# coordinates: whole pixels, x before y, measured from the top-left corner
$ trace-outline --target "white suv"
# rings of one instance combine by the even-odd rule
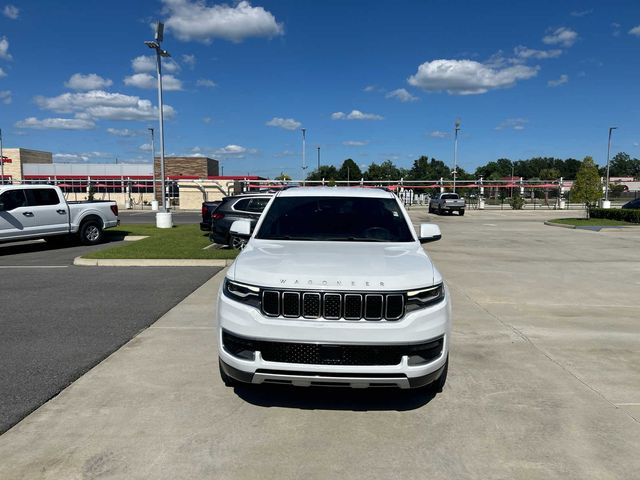
[[[403,388],[431,387],[440,392],[446,380],[451,323],[451,308],[447,286],[420,244],[440,239],[440,229],[434,224],[422,224],[417,236],[404,208],[393,193],[380,189],[315,187],[287,189],[275,195],[267,206],[247,245],[229,269],[218,296],[218,340],[221,377],[228,387],[239,382],[290,384],[300,386],[344,386],[357,387],[392,386]],[[239,219],[230,228],[237,235],[249,235],[249,223]]]

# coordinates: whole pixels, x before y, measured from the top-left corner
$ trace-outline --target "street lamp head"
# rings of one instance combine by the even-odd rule
[[[146,41],[144,42],[149,48],[153,49],[157,49],[159,48],[159,44],[155,41]]]
[[[461,124],[461,123],[460,119],[456,119],[455,124],[455,128],[458,129],[460,128]]]
[[[164,50],[159,50],[159,52],[160,56],[165,57],[171,57],[170,53],[168,51]]]

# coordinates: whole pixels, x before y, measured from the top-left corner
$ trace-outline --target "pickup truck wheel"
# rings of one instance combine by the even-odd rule
[[[81,242],[86,245],[92,245],[97,244],[101,242],[103,238],[103,231],[100,222],[93,220],[88,220],[81,225],[79,233],[80,239]]]
[[[459,213],[460,216],[463,216],[465,212],[464,210],[460,210]]]

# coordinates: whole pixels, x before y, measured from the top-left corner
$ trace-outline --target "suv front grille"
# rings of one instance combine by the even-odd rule
[[[368,293],[310,292],[263,290],[261,306],[263,314],[271,317],[282,316],[289,318],[305,318],[310,319],[323,318],[331,320],[337,320],[343,318],[347,320],[357,320],[378,321],[383,320],[392,321],[399,320],[405,313],[405,296],[401,293]]]

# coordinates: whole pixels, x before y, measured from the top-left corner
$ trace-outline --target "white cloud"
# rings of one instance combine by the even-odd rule
[[[342,142],[344,144],[342,145],[356,147],[365,146],[370,142],[368,141],[360,141],[351,140]]]
[[[139,149],[146,152],[150,152],[152,149],[152,144],[150,143],[144,143],[138,147]]]
[[[19,16],[19,10],[16,6],[9,4],[4,7],[3,11],[3,15],[8,18],[14,20],[16,20]]]
[[[113,84],[112,80],[104,78],[94,73],[85,75],[78,73],[71,76],[67,82],[65,82],[65,86],[74,90],[95,90],[107,88]]]
[[[212,88],[216,86],[217,84],[213,81],[209,79],[198,79],[196,83],[196,86],[203,87]]]
[[[124,80],[125,85],[145,89],[157,89],[157,77],[151,75],[147,73],[136,73],[132,75],[125,77]],[[163,90],[170,91],[177,91],[182,90],[182,81],[170,74],[162,75],[162,82]]]
[[[409,102],[413,102],[419,100],[419,98],[413,95],[404,88],[400,88],[390,92],[386,94],[385,98],[391,98],[396,99],[404,103]]]
[[[9,42],[6,36],[3,36],[0,40],[0,59],[8,60],[12,60],[12,55],[8,52],[9,46]]]
[[[573,11],[569,14],[572,16],[577,17],[582,17],[591,14],[595,10],[591,9],[587,9],[589,10],[577,11]]]
[[[491,66],[470,60],[439,59],[430,62],[426,62],[419,66],[416,73],[408,78],[408,84],[430,91],[440,91],[445,90],[450,94],[466,95],[471,94],[482,94],[492,89],[510,87],[519,81],[531,78],[537,75],[539,68],[522,65],[515,65],[503,67]]]
[[[630,35],[639,36],[640,38],[640,25],[638,25],[629,30],[628,34],[629,33]]]
[[[0,101],[5,104],[10,104],[12,101],[12,92],[9,90],[1,90],[0,93]]]
[[[158,116],[157,108],[152,105],[151,101],[134,96],[117,93],[113,93],[98,90],[80,93],[67,93],[54,97],[37,96],[34,100],[41,109],[54,111],[58,113],[76,113],[76,118],[84,119],[133,120],[155,120]],[[163,109],[165,118],[172,118],[175,114],[175,110],[169,105],[165,104]]]
[[[282,128],[288,130],[296,130],[302,126],[302,123],[292,118],[287,118],[275,117],[265,123],[269,126]]]
[[[435,130],[435,131],[430,132],[428,135],[433,138],[445,138],[449,136],[449,133],[442,131]]]
[[[552,31],[547,35],[543,37],[542,41],[546,44],[553,45],[560,45],[566,48],[571,47],[576,41],[579,35],[574,31],[566,27],[561,27]]]
[[[107,132],[115,136],[127,137],[131,137],[139,135],[137,131],[125,128],[124,129],[108,128],[107,127]]]
[[[53,129],[76,130],[85,130],[94,128],[95,124],[92,120],[75,118],[71,119],[67,118],[48,118],[40,120],[35,117],[29,117],[16,123],[15,126],[19,128],[42,129]]]
[[[527,124],[529,120],[522,118],[511,118],[507,119],[494,128],[497,130],[511,129],[521,131],[519,130],[524,130],[526,122]]]
[[[157,69],[156,60],[156,56],[149,56],[141,55],[131,60],[132,68],[136,73],[155,73]],[[177,73],[180,69],[179,65],[172,59],[162,59],[162,68],[163,72],[172,73]]]
[[[205,124],[210,124],[212,120],[212,118],[210,117],[203,117],[202,120]]]
[[[220,4],[209,7],[203,0],[192,2],[188,0],[164,0],[165,10],[169,16],[165,21],[166,28],[179,39],[185,41],[194,40],[208,43],[215,38],[221,38],[235,42],[239,42],[248,37],[273,37],[284,33],[283,23],[278,23],[273,15],[262,7],[254,7],[247,1],[240,1],[234,5]]]
[[[335,112],[331,114],[331,119],[336,120],[381,120],[385,117],[375,114],[369,113],[365,113],[358,110],[353,110],[347,114],[343,112]]]
[[[257,153],[257,149],[251,149],[238,145],[230,144],[226,146],[218,149],[213,152],[213,156],[219,156],[231,158],[244,158],[248,154],[253,154]]]
[[[181,57],[183,63],[187,65],[192,69],[195,67],[196,62],[196,58],[194,54],[183,54]]]
[[[0,69],[0,78],[6,77],[7,75],[5,71],[1,68]]]
[[[365,92],[373,92],[377,90],[377,87],[374,85],[368,85],[362,90]]]
[[[524,46],[519,46],[514,49],[515,55],[519,58],[527,60],[531,58],[536,59],[543,59],[556,58],[562,54],[562,50],[558,49],[546,50],[537,50],[528,48]]]
[[[562,85],[568,83],[569,79],[569,75],[563,74],[557,79],[548,81],[547,83],[549,87],[557,87]]]

